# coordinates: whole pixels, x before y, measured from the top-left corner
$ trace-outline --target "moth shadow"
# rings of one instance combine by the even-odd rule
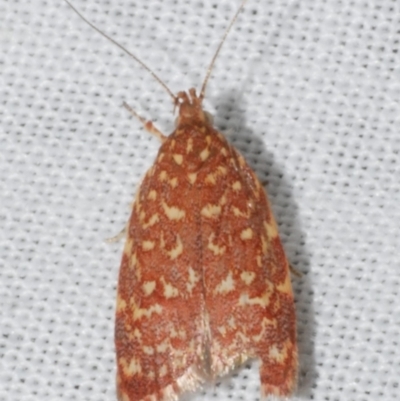
[[[302,229],[298,206],[293,196],[293,186],[285,174],[285,168],[275,160],[273,153],[266,148],[262,133],[256,134],[246,127],[246,118],[245,103],[239,92],[233,90],[227,92],[216,101],[218,108],[215,115],[215,126],[226,134],[227,139],[239,150],[256,173],[266,190],[270,201],[287,257],[291,265],[302,274],[301,278],[292,274],[292,281],[296,304],[297,325],[299,354],[299,374],[298,387],[295,395],[301,399],[309,399],[316,384],[316,367],[314,349],[314,341],[316,329],[315,324],[309,255],[306,242],[306,236]],[[264,133],[267,138],[272,134],[266,125]]]

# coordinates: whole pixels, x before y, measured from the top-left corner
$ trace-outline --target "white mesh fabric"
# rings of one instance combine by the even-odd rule
[[[289,260],[304,276],[293,279],[297,308],[300,366],[299,388],[294,399],[319,400],[394,400],[400,397],[400,261],[399,250],[400,197],[399,162],[400,140],[400,3],[396,0],[312,1],[250,0],[224,45],[208,87],[206,106],[215,116],[216,124],[245,156],[267,187]],[[129,217],[129,206],[141,177],[152,163],[159,145],[121,105],[125,101],[147,118],[151,118],[163,132],[171,132],[174,118],[170,98],[145,70],[81,21],[63,1],[29,0],[21,2],[7,0],[0,3],[0,98],[1,104],[0,201],[0,400],[97,400],[115,400],[115,368],[113,342],[114,302],[122,242],[110,245],[103,241],[120,230]],[[128,48],[155,70],[174,92],[199,85],[226,26],[239,4],[239,0],[80,1],[74,3],[92,22]],[[192,400],[258,400],[259,392],[257,362],[236,370],[232,375],[185,398]]]

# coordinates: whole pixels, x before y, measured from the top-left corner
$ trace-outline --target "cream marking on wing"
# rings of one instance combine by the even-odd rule
[[[237,181],[232,184],[232,189],[236,191],[238,191],[242,189],[242,185],[241,185],[240,181]]]
[[[134,244],[134,242],[132,238],[128,238],[125,245],[124,253],[130,258],[131,256]]]
[[[227,202],[227,198],[225,194],[223,195],[222,196],[219,201],[219,205],[224,206]]]
[[[166,171],[164,170],[160,172],[159,176],[159,180],[162,181],[166,181],[168,177],[168,175]]]
[[[241,167],[244,167],[246,163],[242,155],[238,154],[238,160]]]
[[[140,265],[138,264],[137,263],[134,269],[132,269],[133,271],[133,273],[139,283],[140,282],[142,281],[142,269]]]
[[[152,294],[156,286],[156,282],[154,281],[145,281],[142,286],[145,296],[148,296]]]
[[[218,174],[223,176],[227,174],[227,168],[223,166],[218,166]]]
[[[168,299],[177,297],[179,294],[179,290],[170,283],[166,282],[164,277],[161,277],[160,280],[164,287],[164,294],[163,292],[164,297]]]
[[[156,346],[156,351],[159,353],[163,353],[167,351],[169,347],[169,343],[167,340],[163,342]]]
[[[243,240],[249,240],[253,238],[253,230],[251,228],[247,228],[241,232],[240,237]]]
[[[281,360],[282,356],[282,355],[278,349],[275,345],[272,345],[269,350],[269,358],[273,359],[277,361]]]
[[[141,208],[141,202],[140,202],[138,194],[136,194],[134,202],[134,206],[136,213],[139,213]]]
[[[247,285],[250,285],[253,281],[254,280],[256,275],[254,272],[250,271],[243,271],[240,276],[242,281]]]
[[[189,138],[187,142],[186,151],[188,153],[192,152],[193,150],[193,139],[191,138]]]
[[[260,325],[261,327],[261,329],[259,333],[253,336],[252,337],[253,341],[258,342],[262,340],[265,335],[267,327],[271,329],[272,328],[276,328],[276,320],[270,320],[266,318],[263,318]]]
[[[169,220],[179,220],[185,217],[186,214],[184,210],[178,208],[173,206],[169,207],[165,202],[162,202],[162,206],[165,213]]]
[[[269,357],[274,360],[281,363],[286,360],[287,356],[288,356],[288,352],[292,345],[290,341],[291,340],[286,340],[284,346],[280,349],[275,346],[277,345],[272,345],[270,348],[269,353]]]
[[[175,327],[172,327],[170,331],[170,338],[178,338],[184,340],[186,340],[187,336],[186,332],[181,327],[177,332]],[[175,352],[178,352],[178,350],[175,350]],[[181,351],[184,352],[186,351]]]
[[[169,334],[170,338],[174,338],[178,337],[178,334],[175,328],[176,327],[172,327]]]
[[[122,299],[118,293],[117,300],[117,304],[116,309],[117,313],[118,313],[126,309],[127,305],[125,300],[123,298]]]
[[[268,238],[272,239],[278,236],[278,232],[277,227],[274,221],[272,221],[271,224],[269,224],[266,222],[264,222],[264,226],[267,233]]]
[[[192,291],[195,286],[200,280],[200,276],[196,274],[192,267],[189,267],[188,274],[189,275],[187,284],[186,285],[187,291],[190,293],[192,293]]]
[[[240,295],[239,300],[239,306],[260,305],[261,307],[265,307],[269,305],[270,299],[270,293],[268,292],[264,292],[262,296],[258,297],[250,298],[248,293],[244,293]]]
[[[136,252],[134,252],[129,254],[129,266],[131,269],[135,267],[137,262],[137,259]]]
[[[237,217],[242,217],[247,218],[249,217],[249,213],[247,211],[246,213],[241,211],[240,209],[234,206],[232,206],[232,210],[234,215]]]
[[[136,251],[130,255],[129,260],[129,266],[131,269],[136,267],[137,265],[137,256]]]
[[[176,164],[181,165],[182,165],[183,161],[183,156],[180,154],[174,154],[173,156],[173,160],[174,160]]]
[[[227,148],[222,147],[224,148],[221,148],[220,153],[221,151],[222,155],[226,157],[228,153],[226,149]]]
[[[204,161],[209,157],[210,153],[210,151],[208,147],[206,148],[202,151],[201,150],[200,156],[199,154],[201,160]]]
[[[228,321],[229,328],[230,327],[234,329],[238,326],[236,326],[235,318],[232,316],[231,316]]]
[[[213,185],[217,184],[216,183],[216,174],[214,173],[209,173],[206,177],[205,179],[205,183]]]
[[[157,213],[155,214],[153,214],[149,220],[148,221],[148,222],[142,225],[143,229],[147,229],[147,228],[152,226],[158,222],[159,222],[159,217]]]
[[[149,251],[153,249],[154,249],[155,243],[154,241],[147,240],[143,240],[145,241],[142,241],[142,247],[143,251]]]
[[[214,218],[220,215],[221,213],[221,206],[217,205],[207,204],[207,205],[203,207],[201,211],[201,215],[207,218]]]
[[[183,253],[183,246],[180,235],[178,233],[176,241],[176,246],[171,251],[167,251],[167,253],[171,260],[173,260]]]
[[[154,371],[147,371],[146,373],[145,371],[145,376],[151,380],[152,382],[155,378],[155,374]],[[157,401],[157,399],[155,395],[152,395],[149,401]],[[130,401],[131,401],[131,399],[127,400]]]
[[[151,200],[156,200],[157,198],[157,192],[155,190],[151,190],[148,195],[148,199]]]
[[[148,308],[141,308],[137,305],[133,303],[133,320],[137,320],[143,317],[150,317],[153,313],[160,314],[162,313],[163,309],[161,305],[157,304],[157,303],[152,305]]]
[[[227,332],[226,327],[224,326],[219,326],[217,329],[222,336],[225,336]]]
[[[214,185],[217,183],[217,179],[221,176],[225,176],[227,174],[227,170],[226,167],[222,166],[218,166],[217,170],[213,172],[208,174],[205,179],[205,182],[209,184]]]
[[[154,348],[150,346],[144,346],[143,345],[142,350],[146,355],[154,355]]]
[[[215,234],[213,233],[209,235],[208,242],[208,249],[213,252],[215,256],[221,255],[225,253],[226,247],[224,246],[221,247],[213,243],[213,239],[215,238]]]
[[[158,373],[159,377],[163,377],[168,374],[168,369],[166,365],[164,364],[159,368]]]
[[[130,401],[130,397],[128,396],[126,392],[122,392],[120,395],[121,401]]]
[[[128,364],[127,360],[124,358],[120,358],[120,363],[122,367],[125,376],[131,376],[142,373],[142,370],[141,365],[139,360],[135,358],[132,358]]]
[[[142,334],[139,330],[138,328],[135,328],[133,332],[133,333],[132,337],[135,338],[137,338],[140,342],[142,339]]]
[[[176,188],[178,184],[178,180],[177,177],[175,177],[169,180],[169,184],[170,184],[172,188]]]
[[[160,153],[157,159],[157,162],[161,162],[165,156],[165,154],[164,153]]]
[[[188,176],[189,181],[192,185],[193,184],[196,182],[197,177],[197,173],[189,173]]]
[[[229,272],[225,279],[222,280],[215,288],[214,293],[217,294],[224,294],[222,295],[229,293],[229,292],[234,290],[235,286],[235,285],[232,274],[233,273]]]
[[[161,231],[160,236],[160,246],[163,250],[165,248],[165,244],[164,233],[165,232]]]
[[[289,274],[286,274],[285,281],[281,284],[277,286],[278,291],[291,295],[292,295],[292,287],[291,283],[290,276]],[[286,270],[288,270],[288,265],[287,260],[285,264]]]

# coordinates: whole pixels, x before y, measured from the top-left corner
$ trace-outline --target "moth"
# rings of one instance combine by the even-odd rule
[[[205,380],[219,377],[251,358],[257,358],[261,361],[260,372],[261,391],[264,396],[288,397],[296,388],[298,359],[294,302],[290,278],[290,267],[284,252],[268,199],[261,183],[242,156],[213,125],[211,117],[202,107],[207,82],[214,62],[224,40],[246,1],[243,2],[229,26],[208,70],[207,76],[199,93],[193,88],[175,95],[167,88],[178,111],[175,129],[168,137],[128,107],[144,124],[145,128],[161,140],[161,146],[154,164],[147,172],[137,192],[126,232],[126,239],[119,275],[116,311],[115,340],[117,367],[117,393],[119,401],[174,401],[183,392],[196,389]],[[114,41],[95,27],[74,9],[86,22],[108,39]],[[143,63],[121,46],[117,44],[147,69]]]

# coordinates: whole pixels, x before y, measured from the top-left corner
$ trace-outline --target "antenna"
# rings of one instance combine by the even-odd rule
[[[168,93],[172,98],[175,105],[178,101],[178,99],[163,81],[143,62],[137,57],[120,44],[99,29],[83,16],[68,0],[64,0],[79,17],[91,27],[100,34],[118,47],[131,57],[137,62],[155,78]]]
[[[240,13],[244,7],[248,0],[244,0],[240,6],[237,11],[226,30],[220,43],[217,49],[207,70],[207,72],[202,86],[201,89],[199,99],[200,97],[200,101],[202,101],[205,95],[205,90],[213,68],[218,55],[229,33],[233,25],[237,19]]]

